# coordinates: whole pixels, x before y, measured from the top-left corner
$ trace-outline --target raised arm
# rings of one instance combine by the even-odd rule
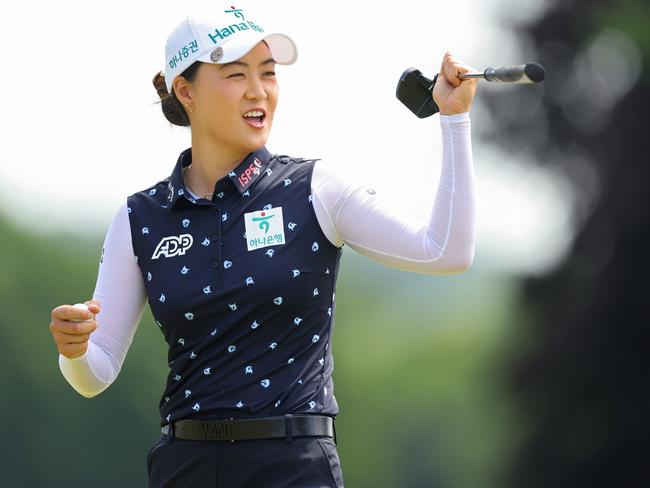
[[[402,270],[427,274],[451,274],[464,271],[471,265],[474,253],[475,235],[475,197],[469,112],[450,116],[440,115],[440,122],[442,131],[443,153],[441,175],[431,214],[428,222],[410,214],[397,212],[380,194],[365,184],[348,179],[335,171],[324,161],[315,162],[313,181],[314,206],[321,227],[332,243],[340,247],[345,244],[362,254],[387,266]]]
[[[133,252],[128,215],[125,201],[115,214],[105,237],[93,299],[98,302],[101,308],[96,318],[98,328],[90,335],[87,351],[82,355],[71,359],[59,353],[59,366],[63,375],[73,388],[83,396],[89,398],[95,396],[108,388],[118,375],[143,314],[147,301],[143,280]]]
[[[473,161],[471,145],[471,124],[469,111],[477,85],[477,79],[458,79],[457,73],[473,71],[470,67],[458,61],[447,51],[443,59],[439,76],[433,91],[433,97],[440,109],[439,119],[442,132],[442,168],[438,187],[428,223],[410,214],[398,212],[374,190],[335,171],[325,162],[315,163],[312,181],[315,212],[323,230],[333,244],[340,247],[345,243],[357,251],[387,266],[407,271],[429,274],[452,274],[467,270],[473,261],[475,241],[475,199]]]

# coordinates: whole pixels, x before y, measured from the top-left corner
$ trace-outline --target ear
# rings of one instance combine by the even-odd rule
[[[177,76],[172,85],[175,94],[177,99],[185,106],[192,106],[191,87],[189,82],[182,76]]]

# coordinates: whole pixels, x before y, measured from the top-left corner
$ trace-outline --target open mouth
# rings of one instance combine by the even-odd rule
[[[265,127],[266,112],[258,110],[255,110],[244,114],[243,118],[247,124],[253,127],[260,128]]]

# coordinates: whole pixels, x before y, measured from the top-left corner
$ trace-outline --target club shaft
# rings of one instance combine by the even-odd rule
[[[484,78],[484,73],[461,73],[456,76],[461,79],[468,78]]]

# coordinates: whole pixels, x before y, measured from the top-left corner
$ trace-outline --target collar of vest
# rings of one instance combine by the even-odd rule
[[[214,192],[217,193],[217,189],[222,185],[229,180],[241,195],[247,192],[259,179],[263,174],[273,156],[264,145],[262,147],[250,153],[243,159],[241,163],[228,174],[216,182]],[[168,201],[168,208],[171,210],[182,197],[186,199],[193,199],[187,191],[183,181],[182,174],[183,168],[189,166],[192,161],[191,147],[181,151],[172,173],[169,178]]]

